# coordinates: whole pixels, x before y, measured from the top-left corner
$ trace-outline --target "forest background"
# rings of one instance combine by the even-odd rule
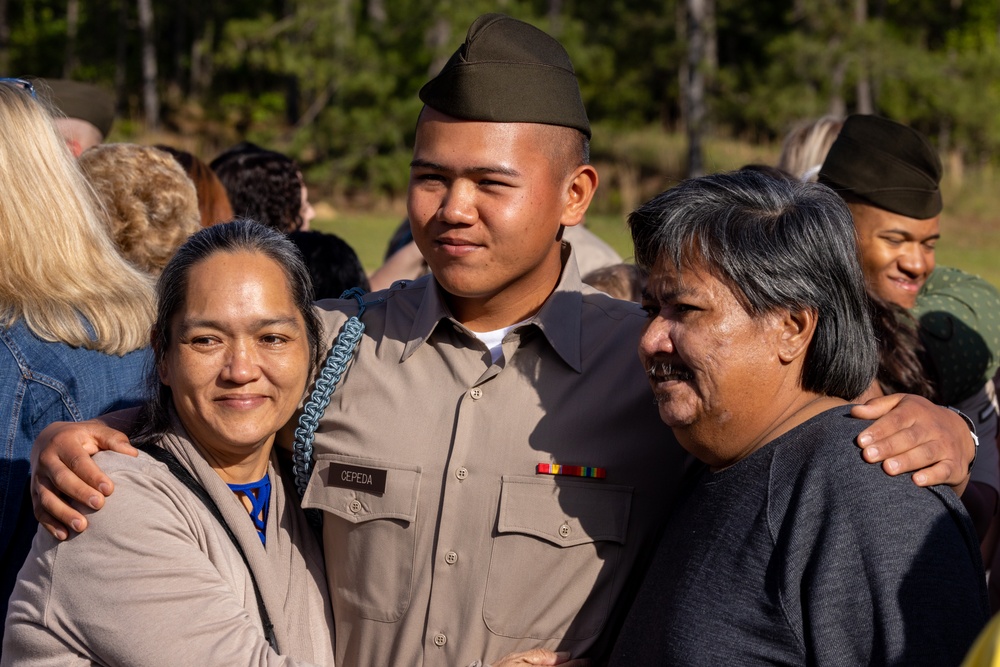
[[[109,140],[171,144],[208,159],[243,139],[292,155],[301,165],[319,214],[315,227],[339,233],[356,247],[368,269],[378,265],[389,234],[402,218],[420,86],[441,68],[478,14],[496,10],[530,22],[557,37],[571,54],[594,130],[592,156],[603,180],[587,224],[627,257],[631,254],[623,216],[642,201],[688,175],[776,161],[783,135],[798,122],[825,114],[876,113],[913,126],[931,138],[945,160],[945,203],[939,261],[974,271],[1000,286],[1000,178],[1000,0],[491,0],[145,0],[0,0],[0,74],[71,78],[98,83],[115,92],[119,117]]]

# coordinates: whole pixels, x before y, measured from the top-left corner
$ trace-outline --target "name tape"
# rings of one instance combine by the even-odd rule
[[[328,469],[327,485],[329,486],[359,490],[382,495],[386,490],[387,470],[335,463],[331,463]]]

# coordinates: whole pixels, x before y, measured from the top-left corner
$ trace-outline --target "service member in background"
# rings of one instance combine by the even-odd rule
[[[981,444],[969,487],[962,497],[981,539],[996,513],[1000,481],[1000,460],[995,444],[997,433],[996,397],[991,380],[1000,363],[1000,293],[983,279],[950,267],[936,267],[935,251],[940,235],[939,219],[943,206],[939,185],[943,169],[937,152],[919,132],[888,119],[867,115],[848,116],[820,171],[819,182],[833,188],[848,205],[855,222],[864,274],[869,290],[883,300],[908,310],[918,322],[918,333],[925,352],[925,370],[934,387],[936,403],[955,407],[973,419]]]

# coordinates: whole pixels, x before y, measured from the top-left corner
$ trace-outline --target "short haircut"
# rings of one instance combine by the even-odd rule
[[[175,251],[187,238],[202,226],[195,185],[170,154],[153,147],[122,143],[100,145],[89,149],[80,156],[79,163],[96,193],[104,211],[109,230],[125,257],[140,269],[154,276],[158,275]]]
[[[590,139],[582,132],[574,128],[552,125],[539,125],[545,132],[547,146],[539,146],[539,150],[543,150],[549,159],[555,175],[562,178],[574,171],[578,166],[590,164]]]
[[[147,379],[150,389],[149,398],[142,411],[141,430],[135,437],[135,441],[147,444],[153,443],[169,431],[169,411],[172,400],[171,389],[160,381],[158,370],[165,361],[172,341],[171,323],[175,315],[185,307],[190,273],[195,266],[218,253],[252,253],[262,255],[274,261],[285,275],[294,305],[303,318],[310,349],[310,360],[314,367],[319,363],[321,324],[313,308],[313,290],[309,273],[297,248],[280,232],[248,220],[239,220],[205,228],[192,236],[181,246],[162,272],[157,283],[157,308],[151,336],[155,364]]]
[[[225,188],[235,217],[246,218],[286,233],[298,230],[305,224],[300,214],[302,202],[302,178],[300,168],[294,160],[280,153],[268,150],[244,141],[217,157],[210,166]]]
[[[751,318],[781,309],[796,312],[815,310],[818,324],[805,359],[801,381],[802,389],[851,401],[869,387],[876,374],[878,355],[870,307],[859,262],[853,222],[845,203],[831,190],[823,185],[777,179],[752,171],[739,171],[686,180],[643,205],[628,217],[638,265],[649,270],[659,261],[671,262],[677,269],[694,265],[702,266],[726,284]]]

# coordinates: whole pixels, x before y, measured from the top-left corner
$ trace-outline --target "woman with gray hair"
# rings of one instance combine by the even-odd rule
[[[868,424],[849,418],[850,402],[870,385],[876,373],[878,355],[849,211],[836,195],[824,186],[775,179],[751,171],[687,180],[639,208],[629,218],[638,264],[651,272],[642,304],[650,317],[639,348],[661,416],[685,448],[703,463],[667,520],[661,542],[618,639],[613,665],[770,665],[957,664],[988,617],[983,571],[974,530],[958,498],[947,487],[918,488],[907,476],[889,477],[863,460],[853,440]]]

